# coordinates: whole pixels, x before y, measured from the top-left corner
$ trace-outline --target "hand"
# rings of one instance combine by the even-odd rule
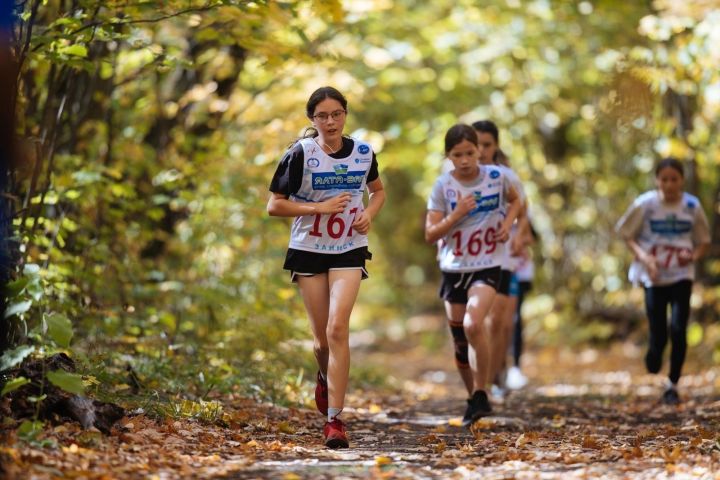
[[[513,239],[510,245],[510,250],[511,256],[516,257],[524,257],[527,255],[524,243],[518,234]]]
[[[510,227],[505,225],[506,224],[501,224],[495,234],[494,238],[496,242],[500,242],[502,243],[506,242],[509,238],[510,234]]]
[[[361,234],[366,235],[370,229],[372,218],[365,210],[355,217],[351,227],[356,231]]]
[[[655,256],[650,254],[645,254],[642,259],[642,262],[645,266],[649,276],[652,281],[658,280],[659,272],[659,268],[657,260]]]
[[[351,194],[347,192],[344,192],[339,195],[323,202],[318,203],[318,212],[323,214],[342,213],[345,209],[351,198]]]
[[[473,194],[469,194],[464,197],[459,193],[458,202],[455,209],[458,213],[462,217],[469,213],[477,207],[477,203]]]
[[[693,254],[692,250],[688,248],[683,248],[678,251],[677,256],[678,262],[680,266],[686,266],[694,261]]]

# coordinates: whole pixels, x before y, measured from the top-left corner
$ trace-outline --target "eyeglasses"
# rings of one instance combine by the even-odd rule
[[[326,123],[331,116],[333,120],[338,120],[347,112],[344,110],[337,110],[328,114],[323,112],[313,116],[312,118],[316,121],[322,123]]]

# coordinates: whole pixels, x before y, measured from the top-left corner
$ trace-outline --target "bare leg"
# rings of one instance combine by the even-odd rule
[[[464,325],[469,347],[469,361],[473,375],[474,383],[474,390],[485,390],[488,384],[490,371],[490,350],[488,333],[484,324],[484,320],[489,311],[496,293],[494,288],[483,284],[477,284],[470,287],[468,294],[468,301],[464,318]]]
[[[343,408],[345,396],[348,383],[350,359],[349,340],[349,328],[350,316],[359,291],[362,272],[358,269],[350,270],[332,270],[328,273],[329,287],[329,312],[326,332],[329,349],[328,372],[329,408]]]
[[[491,358],[489,375],[491,382],[501,370],[504,364],[510,339],[511,330],[508,329],[506,324],[510,306],[509,296],[497,293],[487,318],[490,335],[490,354]]]
[[[447,317],[451,326],[451,327],[457,325],[462,327],[466,310],[465,304],[456,303],[444,302]],[[458,364],[458,371],[467,390],[470,397],[473,392],[473,376],[471,368],[463,368]]]
[[[314,340],[314,353],[319,366],[320,371],[327,377],[329,351],[327,335],[329,304],[329,296],[328,275],[323,273],[312,276],[298,276],[298,285],[309,318]]]

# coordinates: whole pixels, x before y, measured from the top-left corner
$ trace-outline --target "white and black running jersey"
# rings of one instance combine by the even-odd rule
[[[708,222],[698,198],[688,193],[683,193],[681,201],[671,204],[663,202],[659,191],[653,190],[642,194],[633,203],[617,223],[616,230],[624,239],[635,239],[642,249],[656,257],[659,268],[659,275],[655,282],[651,280],[643,264],[636,259],[630,267],[629,278],[633,283],[641,283],[646,287],[672,284],[682,280],[694,280],[695,270],[693,262],[681,266],[679,259],[683,253],[691,253],[696,245],[710,242],[710,236]]]
[[[428,210],[442,211],[446,217],[455,209],[460,196],[474,195],[477,207],[454,226],[442,240],[438,257],[441,272],[463,272],[476,271],[503,265],[505,244],[494,240],[495,235],[505,217],[506,196],[509,185],[508,180],[499,167],[487,165],[480,165],[479,173],[475,180],[466,183],[456,180],[450,172],[440,175],[433,188],[428,204]]]
[[[337,254],[368,245],[367,236],[354,231],[351,226],[357,216],[364,211],[363,196],[366,188],[367,178],[373,159],[373,151],[368,144],[355,139],[351,154],[344,158],[336,159],[325,153],[313,138],[306,138],[299,141],[303,149],[304,164],[301,183],[299,189],[290,195],[290,199],[296,202],[314,203],[324,201],[348,191],[352,197],[343,213],[306,215],[296,217],[291,229],[290,248],[300,250],[320,253]]]

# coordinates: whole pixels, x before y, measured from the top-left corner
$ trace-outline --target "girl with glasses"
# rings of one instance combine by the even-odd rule
[[[315,393],[316,407],[327,419],[323,431],[325,443],[329,448],[347,448],[349,444],[344,423],[339,417],[343,408],[348,383],[350,359],[349,342],[349,327],[350,317],[362,280],[368,277],[364,262],[370,259],[367,234],[385,199],[383,185],[379,177],[376,157],[369,144],[343,134],[348,102],[339,91],[331,87],[322,87],[311,94],[306,106],[306,115],[313,125],[310,133],[293,144],[281,159],[270,185],[271,196],[266,209],[271,216],[294,217],[284,268],[290,271],[291,281],[297,283],[309,318],[314,340],[314,352],[319,368]],[[367,206],[362,202],[365,190],[369,193]]]

